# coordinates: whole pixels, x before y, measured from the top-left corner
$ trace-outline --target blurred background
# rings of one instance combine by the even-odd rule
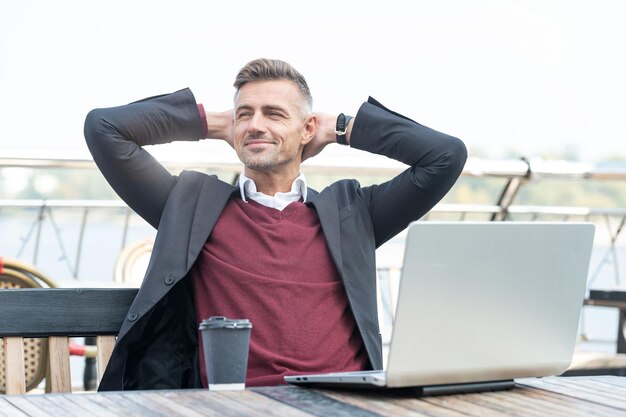
[[[354,114],[370,94],[388,107],[430,127],[463,139],[471,155],[462,178],[427,219],[482,220],[564,220],[593,221],[597,226],[596,243],[589,274],[589,287],[622,287],[626,251],[620,235],[626,219],[626,149],[622,144],[626,127],[626,56],[623,43],[626,38],[626,2],[615,0],[563,0],[317,1],[313,2],[240,0],[236,2],[138,0],[134,1],[0,0],[0,256],[15,258],[34,264],[61,285],[139,285],[154,230],[127,209],[93,166],[83,138],[83,119],[91,108],[113,106],[190,86],[207,110],[226,110],[232,106],[234,74],[247,62],[258,57],[280,58],[291,63],[307,78],[317,111]],[[402,167],[392,161],[338,146],[329,146],[303,169],[311,185],[318,189],[339,178],[356,177],[365,185],[383,181]],[[233,182],[241,167],[233,151],[222,142],[206,140],[196,143],[161,145],[150,150],[172,170],[199,169]],[[581,342],[596,341],[596,349],[615,352],[617,309],[586,309],[581,324]],[[377,259],[384,276],[381,315],[388,341],[403,235],[382,248]],[[135,276],[124,282],[124,273]]]
[[[320,0],[315,2],[269,1],[214,2],[181,0],[176,2],[153,0],[86,2],[66,0],[0,0],[0,143],[2,147],[83,150],[82,125],[86,113],[92,108],[115,105],[189,86],[209,109],[224,110],[232,106],[234,74],[248,61],[258,57],[280,58],[293,64],[309,81],[316,111],[355,112],[369,94],[396,111],[465,140],[472,155],[493,158],[527,156],[579,158],[586,160],[625,159],[626,153],[620,143],[626,128],[626,56],[623,52],[623,41],[626,37],[626,3],[618,0],[550,0],[332,1]]]

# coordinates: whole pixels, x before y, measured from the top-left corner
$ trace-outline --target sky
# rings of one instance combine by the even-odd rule
[[[626,131],[626,2],[619,0],[551,0],[313,1],[137,1],[0,0],[0,149],[53,150],[57,152],[86,151],[82,132],[84,117],[90,109],[122,104],[142,98],[189,87],[208,110],[226,110],[232,106],[234,76],[246,62],[259,57],[279,58],[290,62],[306,77],[314,96],[314,111],[355,113],[370,94],[388,107],[430,127],[461,138],[469,147],[470,155],[491,158],[575,154],[583,161],[600,160],[626,155],[622,142]],[[209,151],[216,141],[203,141],[202,153]],[[338,146],[326,148],[325,153],[339,152]]]

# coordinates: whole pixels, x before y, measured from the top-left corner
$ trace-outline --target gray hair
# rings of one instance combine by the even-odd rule
[[[293,82],[298,88],[304,99],[303,105],[301,109],[304,117],[308,116],[312,111],[312,97],[307,83],[304,77],[292,66],[288,63],[277,59],[272,59],[260,58],[249,62],[239,71],[233,84],[236,89],[235,98],[236,101],[240,88],[248,82],[268,80],[288,80]]]

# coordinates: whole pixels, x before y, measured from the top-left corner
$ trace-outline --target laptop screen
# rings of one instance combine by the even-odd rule
[[[569,365],[575,344],[580,313],[584,297],[594,231],[592,223],[496,222],[413,222],[408,228],[400,287],[387,367],[387,387],[459,383],[561,374]]]

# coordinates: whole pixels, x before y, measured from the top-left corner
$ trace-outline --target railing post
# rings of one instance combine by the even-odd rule
[[[37,227],[35,243],[34,251],[33,256],[33,264],[35,265],[37,264],[38,254],[41,236],[41,232],[42,226],[44,219],[44,214],[46,206],[46,202],[44,201],[41,206],[38,213],[37,220]]]
[[[79,270],[84,234],[86,226],[89,211],[89,207],[85,207],[83,213],[81,224],[79,231],[79,236],[77,248],[76,258],[75,269],[73,273],[74,278],[77,279]]]
[[[527,164],[527,173],[522,177],[511,177],[505,186],[498,200],[497,204],[500,208],[500,212],[492,214],[491,221],[503,221],[507,219],[508,215],[508,208],[512,205],[513,201],[522,185],[531,177],[531,168],[529,162],[524,158],[521,160]]]
[[[122,242],[120,251],[124,250],[126,243],[128,233],[130,218],[132,212],[130,208],[128,207],[127,206],[126,211],[124,225],[122,238]]]

